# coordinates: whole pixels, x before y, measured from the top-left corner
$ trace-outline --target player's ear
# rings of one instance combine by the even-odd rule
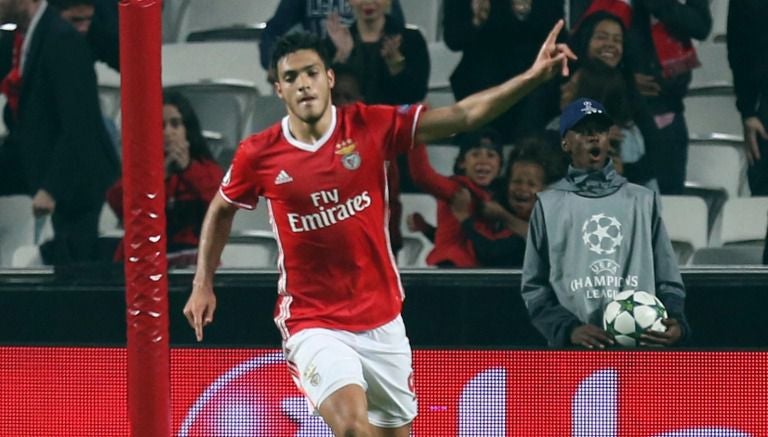
[[[275,92],[276,95],[282,99],[283,98],[281,85],[279,80],[276,80],[273,84]]]
[[[329,88],[333,88],[335,84],[335,73],[333,69],[331,68],[327,68],[326,71],[327,76],[329,84]]]
[[[563,138],[561,142],[561,147],[563,151],[568,152],[570,151],[568,145],[568,144],[565,138]]]

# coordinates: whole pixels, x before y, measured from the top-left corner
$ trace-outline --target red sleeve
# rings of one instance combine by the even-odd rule
[[[187,168],[182,172],[180,176],[197,194],[200,199],[207,203],[210,203],[218,189],[223,177],[223,172],[216,162],[209,160],[199,161],[194,159]]]
[[[256,179],[252,173],[251,166],[252,159],[251,144],[252,139],[247,139],[240,144],[237,150],[230,166],[221,183],[219,191],[226,201],[241,208],[252,210],[256,207],[261,190],[256,184]]]
[[[123,192],[122,179],[120,179],[106,192],[106,198],[107,202],[120,221],[123,217]]]
[[[461,186],[458,182],[440,174],[433,169],[429,162],[426,146],[421,143],[412,148],[408,155],[408,160],[409,171],[414,184],[422,190],[442,200],[449,201]]]

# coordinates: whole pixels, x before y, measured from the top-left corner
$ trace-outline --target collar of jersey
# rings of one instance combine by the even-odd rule
[[[294,137],[290,131],[287,114],[282,120],[282,132],[287,141],[292,145],[302,150],[310,152],[315,152],[321,148],[326,143],[333,133],[335,129],[337,121],[337,111],[335,105],[331,105],[332,113],[332,119],[328,130],[324,133],[322,137],[312,144],[300,141]]]

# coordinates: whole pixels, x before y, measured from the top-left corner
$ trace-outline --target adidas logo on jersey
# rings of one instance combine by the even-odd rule
[[[290,176],[288,174],[285,170],[281,170],[277,177],[276,176],[275,183],[276,185],[288,183],[293,181],[293,178]]]

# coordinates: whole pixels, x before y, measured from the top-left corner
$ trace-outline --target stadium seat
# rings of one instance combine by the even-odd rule
[[[117,217],[109,205],[105,203],[102,208],[99,220],[99,236],[108,237],[117,237],[121,238],[124,234],[124,230],[120,223],[120,218]]]
[[[452,51],[447,47],[443,41],[437,41],[428,43],[428,48],[431,64],[429,80],[428,86],[429,90],[433,90],[450,91],[450,77],[461,59],[462,53]]]
[[[244,138],[251,134],[259,132],[279,121],[286,115],[285,103],[277,95],[260,95],[256,97],[254,110],[251,112],[251,116],[247,124],[244,134]]]
[[[768,227],[768,197],[758,197],[734,198],[727,200],[723,208],[722,217],[722,225],[720,231],[719,243],[723,245],[763,245]]]
[[[446,88],[442,89],[432,89],[428,90],[425,100],[427,104],[430,108],[437,108],[451,105],[455,102],[455,98],[453,93],[450,88]]]
[[[442,36],[442,0],[401,0],[400,4],[403,10],[403,14],[407,23],[416,27],[420,30],[428,43],[440,40]]]
[[[279,0],[233,0],[221,1],[199,0],[184,0],[181,4],[179,9],[175,36],[174,41],[183,42],[188,40],[191,34],[198,32],[230,28],[248,28],[255,29],[270,19],[276,10]]]
[[[725,39],[727,31],[727,19],[729,4],[729,0],[710,0],[710,10],[713,18],[712,29],[707,40],[716,43],[725,43]]]
[[[162,51],[163,86],[167,86],[206,83],[223,83],[242,86],[250,86],[256,88],[259,94],[272,94],[272,85],[267,82],[266,74],[259,62],[259,52],[258,45],[251,42],[203,42],[194,43],[163,44]]]
[[[39,250],[39,246],[33,244],[31,245],[23,245],[18,247],[14,252],[10,266],[14,268],[19,268],[42,267],[44,266],[43,260]]]
[[[445,176],[450,176],[454,174],[453,170],[455,161],[459,153],[459,146],[446,144],[441,145],[435,144],[426,145],[430,165],[439,173]]]
[[[32,210],[32,201],[31,197],[23,195],[17,195],[13,196],[0,196],[0,266],[10,266],[11,264],[13,255],[17,248],[21,246],[35,244],[35,222]]]
[[[733,81],[732,72],[729,65],[727,57],[727,45],[723,42],[707,42],[700,43],[696,48],[701,66],[693,70],[692,75],[692,81],[689,88],[692,93],[696,93],[703,89],[707,89],[729,87],[733,87]]]
[[[717,187],[725,189],[729,198],[749,195],[749,189],[746,172],[747,168],[747,160],[740,141],[728,141],[716,139],[691,140],[688,155],[686,174],[686,180],[707,187]]]
[[[277,243],[271,231],[252,231],[245,235],[233,236],[225,246],[221,258],[221,268],[250,268],[273,269],[277,267],[278,249]]]
[[[255,210],[250,210],[242,209],[238,210],[234,217],[232,228],[232,235],[247,235],[254,231],[263,231],[272,232],[272,228],[266,199],[261,197]]]
[[[403,239],[403,247],[398,254],[398,265],[401,267],[427,267],[426,261],[426,257],[433,247],[433,243],[426,238],[421,232],[412,232],[408,229],[406,217],[414,213],[419,213],[423,216],[425,220],[433,226],[437,224],[437,200],[432,196],[427,194],[411,193],[401,193],[400,198],[402,209],[401,232]]]
[[[661,212],[662,218],[678,258],[679,265],[687,264],[695,250],[707,246],[708,241],[707,212],[707,206],[702,198],[694,196],[661,196]]]
[[[691,265],[762,265],[763,245],[756,245],[754,246],[738,246],[710,247],[698,249],[693,255]]]
[[[702,88],[698,89],[691,89],[688,95],[684,98],[685,116],[689,131],[692,138],[706,138],[713,134],[724,134],[739,137],[743,136],[741,117],[735,106],[735,96],[731,88]]]

